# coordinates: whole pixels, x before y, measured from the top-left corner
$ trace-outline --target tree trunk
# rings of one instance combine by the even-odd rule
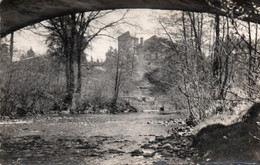
[[[259,67],[259,58],[257,56],[258,40],[258,24],[255,24],[256,31],[255,32],[255,45],[254,49],[255,49],[254,55],[254,59],[255,67]],[[258,79],[258,73],[255,78],[255,83]]]
[[[6,72],[6,76],[7,76],[4,82],[4,90],[2,91],[3,95],[3,98],[1,100],[1,108],[3,111],[2,110],[1,115],[5,116],[5,115],[9,116],[11,112],[9,100],[10,98],[10,91],[12,79],[13,72],[12,71],[12,64],[11,66],[13,56],[13,52],[14,36],[14,32],[12,32],[10,38],[10,48],[9,46],[10,53],[10,57],[8,58]]]
[[[72,14],[71,17],[71,27],[70,34],[64,44],[64,53],[66,57],[66,73],[67,91],[67,95],[64,101],[66,106],[63,108],[67,108],[65,109],[71,108],[71,107],[73,103],[73,97],[75,88],[75,84],[74,65],[74,60],[73,56],[75,52],[75,38],[76,34],[75,19],[75,14]]]
[[[213,72],[213,76],[217,78],[218,79],[219,79],[219,75],[221,67],[221,60],[219,52],[219,44],[220,28],[220,22],[219,15],[216,15],[215,18],[215,34],[216,32],[215,45],[213,59],[213,67],[212,65]]]
[[[78,45],[77,50],[78,54],[77,52],[77,71],[78,69],[77,76],[77,88],[76,92],[79,94],[81,94],[82,83],[82,79],[81,66],[82,59],[81,55],[82,57],[81,42],[82,42],[80,38],[80,42],[79,40],[77,44]]]
[[[68,45],[67,42],[68,41],[64,42],[64,49],[65,61],[65,65],[66,79],[66,87],[67,93],[69,93],[70,85],[70,80],[69,82],[70,78],[69,64],[70,62],[68,49]]]
[[[131,65],[131,78],[133,75],[134,69],[135,55],[136,48],[134,44],[134,49],[133,47],[134,50],[133,51]]]
[[[14,32],[12,32],[10,38],[10,61],[12,64],[13,56],[13,51],[14,37]]]
[[[120,80],[119,75],[120,77],[119,70],[120,58],[119,51],[117,54],[116,72],[115,81],[114,92],[114,96],[112,101],[112,105],[115,106],[117,102],[119,91],[119,86],[120,82],[119,82]]]
[[[230,49],[232,49],[229,46],[231,42],[231,41],[228,34],[229,30],[228,16],[227,18],[227,34],[226,41],[225,41],[227,45],[228,46],[224,49],[228,50],[226,54],[225,55],[225,60],[224,65],[222,69],[223,70],[224,70],[221,74],[220,76],[222,77],[223,75],[223,82],[221,82],[221,84],[219,96],[220,99],[225,100],[226,94],[226,86],[228,81],[229,75],[229,57],[231,54],[232,50],[229,50]],[[225,29],[225,27],[222,28]]]
[[[222,81],[219,97],[220,99],[224,100],[226,96],[225,95],[225,90],[227,82],[229,75],[229,54],[226,54],[226,57],[224,65],[225,65],[225,68],[222,68],[225,70],[223,74],[224,74],[223,83]],[[232,42],[228,40],[227,42]]]
[[[63,45],[65,45],[64,52],[66,59],[66,63],[65,67],[66,71],[66,85],[67,89],[66,92],[67,94],[64,100],[65,105],[64,109],[68,109],[71,106],[72,102],[73,91],[72,88],[73,78],[71,74],[71,65],[72,67],[71,52],[67,49],[69,48],[65,46],[67,45],[68,46],[70,45],[66,43]]]
[[[189,17],[191,22],[191,26],[194,32],[195,41],[196,49],[197,50],[198,50],[200,56],[202,52],[201,47],[201,39],[199,37],[198,32],[196,28],[196,24],[195,15],[193,12],[192,15],[189,13]]]
[[[187,54],[187,36],[186,31],[185,18],[185,14],[186,13],[182,12],[182,17],[183,31],[184,43],[185,41],[184,45],[185,43],[184,48],[185,46],[185,54]],[[187,63],[187,60],[186,61]]]
[[[252,53],[252,44],[251,29],[251,24],[252,23],[248,22],[248,35],[249,39],[248,50],[249,57],[248,66],[248,87],[249,85],[248,92],[250,98],[252,95],[252,91],[251,87],[254,85],[253,76],[252,72],[254,72],[254,67]]]
[[[71,27],[70,42],[69,60],[69,64],[70,80],[69,97],[70,100],[69,101],[70,104],[69,105],[71,108],[72,109],[76,108],[73,105],[74,98],[73,98],[75,90],[75,81],[74,64],[74,59],[73,57],[76,52],[75,50],[76,34],[76,24],[75,20],[76,18],[76,14],[72,14],[71,17]]]

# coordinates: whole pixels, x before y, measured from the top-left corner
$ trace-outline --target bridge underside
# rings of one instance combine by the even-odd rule
[[[72,0],[5,0],[0,0],[0,14],[1,18],[0,27],[0,36],[4,36],[12,32],[29,25],[54,17],[78,12],[98,10],[132,8],[144,8],[157,9],[178,10],[200,12],[204,12],[223,15],[226,15],[227,11],[227,5],[222,1],[230,2],[230,0]],[[248,13],[254,9],[254,4],[256,7],[260,7],[260,0],[233,0],[237,7],[233,8],[235,11],[235,17],[240,16],[246,12]],[[240,19],[248,20],[252,22],[260,23],[260,14],[251,12],[251,16],[242,18]],[[238,7],[242,7],[245,11],[237,11]]]

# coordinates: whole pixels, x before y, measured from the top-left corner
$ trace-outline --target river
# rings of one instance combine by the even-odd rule
[[[167,136],[169,128],[177,126],[173,123],[167,121],[171,119],[179,119],[181,115],[173,114],[163,115],[157,112],[150,113],[146,112],[138,113],[106,114],[90,114],[71,116],[64,116],[40,117],[31,119],[19,120],[15,120],[7,122],[0,122],[0,132],[2,136],[1,140],[0,163],[4,164],[86,164],[162,164],[172,160],[161,157],[157,152],[153,157],[133,156],[132,151],[139,150],[141,146],[148,143],[153,140],[157,136]],[[148,154],[154,151],[142,149],[141,151]]]

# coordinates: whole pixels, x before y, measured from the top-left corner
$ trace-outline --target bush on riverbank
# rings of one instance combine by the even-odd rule
[[[7,67],[0,74],[0,116],[7,116],[13,118],[38,115],[58,114],[79,113],[90,113],[111,112],[115,113],[127,111],[133,112],[138,111],[123,100],[119,101],[113,108],[110,103],[113,95],[112,91],[113,87],[113,83],[109,81],[104,72],[99,69],[83,67],[82,72],[84,75],[82,78],[82,92],[75,97],[73,106],[66,104],[66,82],[64,68],[61,64],[53,61],[46,56],[42,57],[38,57],[26,59],[20,61],[14,62]]]
[[[253,161],[254,162],[260,160],[260,116],[260,103],[257,103],[249,109],[245,115],[243,116],[242,121],[226,126],[222,124],[216,124],[210,125],[201,129],[195,137],[193,142],[193,146],[197,149],[199,154],[198,160],[203,161],[234,162],[240,161],[249,162]]]
[[[97,100],[99,101],[89,102],[90,101],[85,102],[81,108],[77,110],[77,113],[115,113],[132,112],[138,112],[138,110],[134,107],[132,106],[127,102],[123,100],[119,100],[116,105],[113,105],[110,100]]]

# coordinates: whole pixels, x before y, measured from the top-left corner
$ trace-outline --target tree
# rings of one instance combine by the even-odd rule
[[[157,85],[167,87],[165,90],[165,95],[170,98],[168,102],[172,102],[173,106],[178,107],[186,111],[187,109],[188,118],[194,120],[205,118],[207,109],[210,103],[210,97],[212,86],[212,79],[209,68],[210,62],[208,58],[204,54],[204,46],[205,40],[203,31],[205,26],[204,15],[196,13],[192,13],[182,12],[180,15],[174,12],[166,16],[157,18],[162,31],[161,32],[168,40],[167,47],[171,50],[164,54],[164,60],[160,63],[159,67],[155,70],[158,76],[156,80],[153,81],[159,84],[166,84],[164,85]],[[166,75],[161,77],[160,75]]]
[[[13,57],[13,53],[14,49],[13,51],[14,47],[14,32],[12,32],[10,38],[10,59],[12,63]]]
[[[112,103],[112,106],[116,106],[119,96],[120,93],[128,94],[131,89],[131,88],[129,84],[133,83],[132,77],[134,73],[133,72],[132,68],[133,64],[132,63],[133,61],[132,56],[126,56],[129,54],[125,54],[125,50],[121,50],[120,53],[115,49],[111,47],[110,47],[106,54],[106,59],[104,63],[104,64],[107,74],[113,79],[107,80],[113,82],[113,95],[111,103]]]
[[[69,15],[48,20],[44,23],[41,23],[41,26],[48,30],[50,33],[47,39],[50,51],[53,55],[58,57],[64,63],[66,72],[67,92],[67,97],[63,100],[67,105],[64,107],[71,107],[73,102],[73,98],[75,91],[79,96],[81,92],[82,79],[81,76],[81,65],[84,53],[83,53],[93,39],[101,34],[103,31],[116,26],[123,22],[126,13],[122,14],[123,15],[115,20],[110,20],[110,22],[101,22],[100,20],[108,15],[114,11],[103,11],[105,12],[98,11],[94,11],[94,12],[74,14]],[[74,67],[75,63],[77,63],[77,69],[75,72]],[[74,75],[77,71],[77,76]],[[77,79],[77,84],[74,83]]]
[[[111,81],[114,83],[113,88],[113,92],[112,105],[115,106],[117,102],[118,98],[119,90],[122,84],[122,64],[120,57],[120,55],[117,50],[110,47],[106,54],[106,60],[104,63],[106,68],[106,72],[111,75],[112,79]]]
[[[210,112],[215,112],[219,110],[227,110],[232,108],[232,104],[245,100],[255,101],[259,96],[260,87],[258,82],[259,68],[259,58],[257,34],[258,34],[257,26],[253,26],[252,23],[239,21],[225,16],[213,15],[206,16],[195,13],[190,13],[182,12],[182,14],[178,14],[174,13],[158,17],[157,19],[161,28],[160,34],[164,34],[173,44],[169,45],[173,51],[166,56],[170,65],[165,65],[166,62],[161,63],[161,68],[152,71],[150,77],[155,78],[161,83],[169,84],[171,87],[167,90],[177,94],[176,88],[184,97],[185,102],[176,101],[184,105],[190,111],[190,116],[195,115],[195,118],[203,119],[207,115],[209,107],[213,107]],[[170,73],[177,76],[179,72],[181,77],[178,81],[177,86],[173,79],[163,79],[158,75],[170,75]],[[170,60],[171,57],[182,61],[177,64]],[[214,27],[209,25],[210,22],[215,23]],[[173,97],[172,103],[178,99]],[[169,97],[171,94],[165,94]]]
[[[0,102],[1,108],[1,115],[8,115],[11,113],[9,108],[8,106],[8,102],[10,98],[11,92],[10,83],[11,85],[13,73],[12,72],[12,64],[13,54],[14,36],[14,31],[10,36],[10,45],[8,49],[8,45],[3,41],[3,39],[0,40],[0,56],[1,54],[0,61],[0,66],[1,64],[0,71],[2,80],[1,81],[0,89],[1,93],[0,97],[1,103]]]
[[[215,16],[215,17],[215,45],[213,57],[213,64],[212,68],[213,72],[213,76],[216,76],[214,77],[219,78],[219,71],[221,67],[221,60],[219,52],[220,32],[220,17],[217,13]]]

